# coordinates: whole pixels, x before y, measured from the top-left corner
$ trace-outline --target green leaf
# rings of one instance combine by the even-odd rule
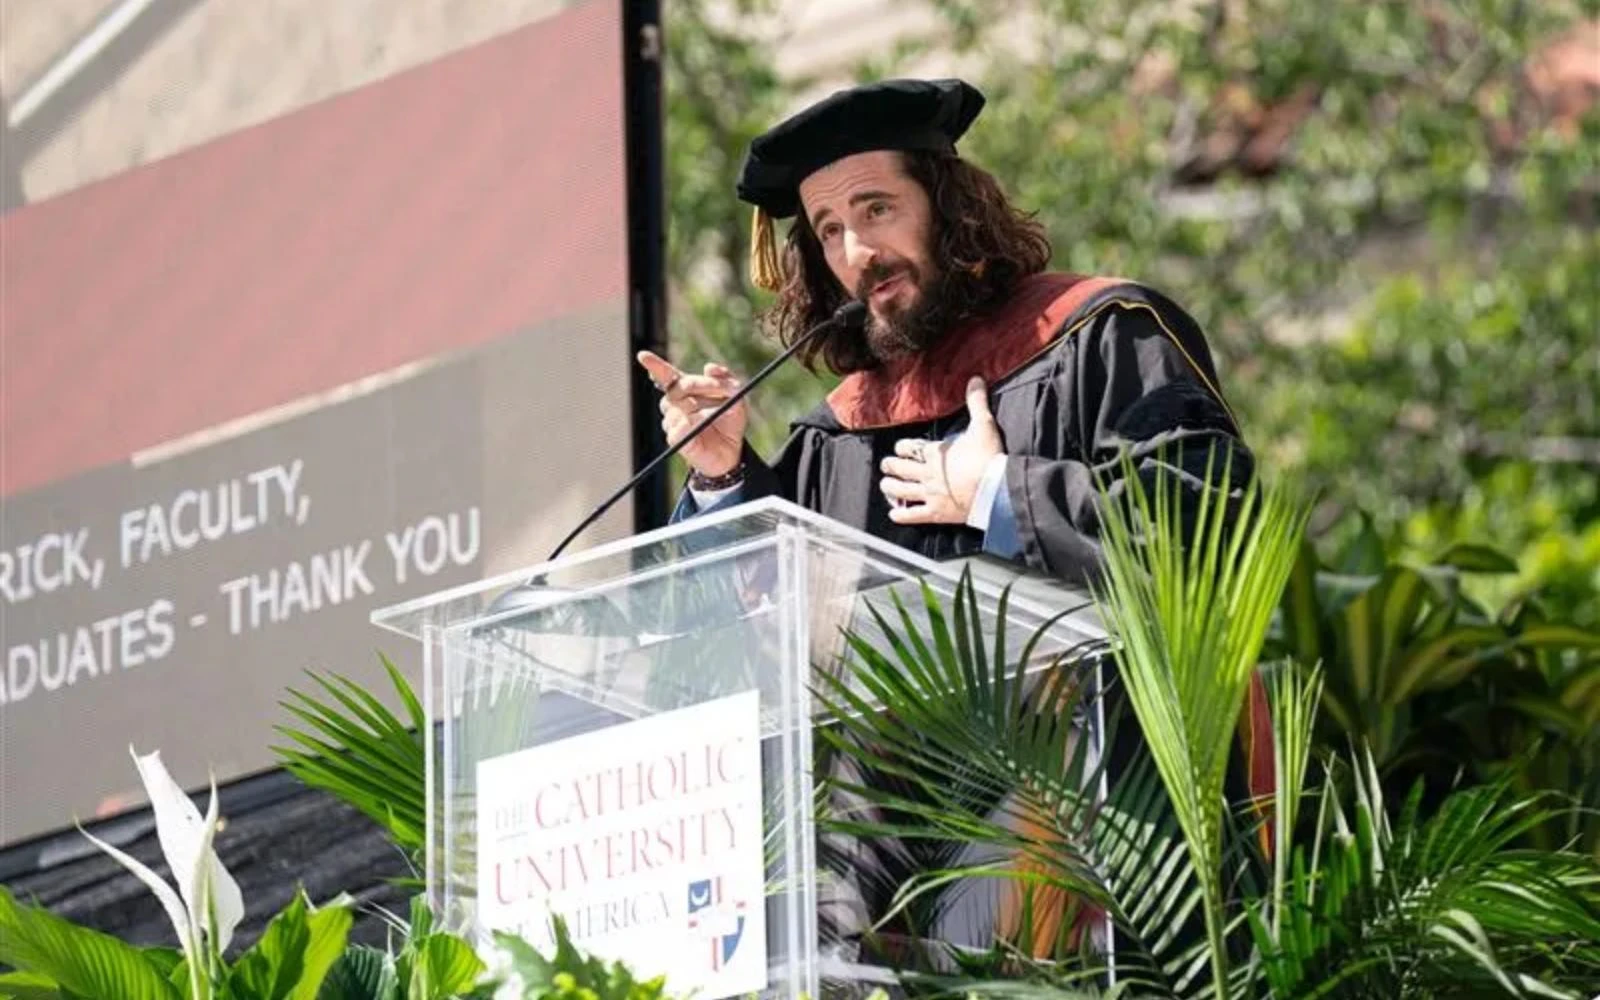
[[[47,976],[35,973],[12,972],[0,975],[0,1000],[73,1000],[70,994],[66,992],[53,980]]]
[[[1270,622],[1297,559],[1309,510],[1295,502],[1286,491],[1251,479],[1235,505],[1217,501],[1218,489],[1203,489],[1195,500],[1164,470],[1149,489],[1124,458],[1122,479],[1129,499],[1125,506],[1106,498],[1104,506],[1115,514],[1104,518],[1105,586],[1095,588],[1103,619],[1118,641],[1117,659],[1128,696],[1177,815],[1204,893],[1204,913],[1214,989],[1222,990],[1228,980],[1221,819],[1226,769],[1248,688]],[[1228,480],[1223,472],[1209,483]]]
[[[1416,630],[1428,596],[1428,590],[1422,576],[1408,569],[1398,568],[1385,573],[1386,588],[1379,617],[1378,654],[1378,690],[1386,696],[1395,682],[1393,675],[1394,660],[1409,638]]]
[[[555,917],[552,924],[556,945],[553,956],[541,955],[520,937],[496,931],[493,939],[504,949],[514,971],[522,981],[527,998],[561,997],[576,1000],[650,1000],[664,995],[664,982],[661,977],[640,982],[625,964],[619,962],[605,963],[580,951],[572,941],[563,919]]]
[[[1359,531],[1333,561],[1339,573],[1348,576],[1364,576],[1381,574],[1387,566],[1387,558],[1383,541],[1371,516],[1363,510],[1360,514],[1361,526]]]
[[[1282,605],[1283,628],[1286,649],[1302,666],[1313,667],[1324,659],[1321,612],[1319,607],[1316,580],[1317,559],[1314,547],[1308,539],[1302,541],[1300,552],[1285,589]]]
[[[1565,676],[1561,684],[1559,699],[1564,707],[1581,715],[1588,726],[1600,727],[1600,659],[1591,662],[1580,664]]]
[[[1458,909],[1451,909],[1444,913],[1440,922],[1429,929],[1431,933],[1449,942],[1492,975],[1499,984],[1510,994],[1517,995],[1518,991],[1494,956],[1493,948],[1482,927],[1471,913]]]
[[[440,1000],[471,989],[487,967],[466,941],[453,935],[436,932],[424,938],[416,949],[415,961],[412,968],[407,1000]]]
[[[353,917],[346,898],[342,897],[315,911],[302,890],[270,923],[257,943],[236,961],[226,981],[231,1000],[316,1000],[323,979],[343,951]]]
[[[287,907],[274,916],[257,942],[235,962],[226,980],[229,993],[234,1000],[284,1000],[299,981],[303,972],[306,950],[310,940],[308,921],[309,904],[303,892],[297,892]]]
[[[366,946],[356,945],[346,949],[331,966],[321,985],[317,1000],[403,1000],[394,961],[386,952]]]
[[[155,946],[142,948],[141,952],[149,962],[165,976],[169,978],[182,966],[185,960],[183,954],[179,949]]]
[[[397,667],[386,655],[380,654],[380,659],[391,682],[406,709],[410,723],[410,728],[413,733],[421,734],[427,732],[427,723],[424,709],[414,690]]]
[[[1552,624],[1529,627],[1517,635],[1514,640],[1517,645],[1528,648],[1551,649],[1592,650],[1600,649],[1600,633],[1565,625]]]
[[[493,935],[497,944],[506,952],[513,970],[522,981],[525,988],[525,996],[538,996],[538,991],[548,987],[555,973],[554,965],[521,937],[496,930]]]
[[[419,894],[411,898],[409,906],[408,941],[415,943],[433,934],[433,913],[424,895]]]
[[[288,770],[308,786],[320,789],[357,809],[383,827],[400,847],[417,858],[424,846],[426,817],[425,756],[421,735],[426,722],[419,702],[403,675],[385,657],[380,660],[408,716],[409,726],[355,681],[336,675],[310,675],[327,699],[292,689],[283,706],[304,728],[280,726],[274,728],[298,746],[271,748]]]
[[[169,970],[166,976],[167,981],[177,989],[187,995],[191,989],[192,985],[189,976],[189,964],[187,959],[182,959]]]
[[[1385,703],[1398,705],[1415,696],[1417,692],[1441,686],[1446,679],[1458,680],[1464,669],[1469,669],[1482,661],[1482,651],[1506,643],[1506,634],[1500,627],[1484,625],[1461,625],[1451,629],[1408,652],[1404,660],[1394,666]]]
[[[0,886],[0,961],[22,972],[45,976],[83,1000],[181,1000],[181,993],[167,982],[160,969],[137,949],[113,937],[68,922],[40,908],[20,906],[6,889]]]
[[[1465,572],[1502,575],[1516,574],[1520,569],[1514,559],[1490,547],[1464,543],[1457,543],[1431,561],[1434,565],[1450,566]]]
[[[301,975],[289,995],[289,1000],[317,1000],[322,985],[330,969],[344,952],[354,917],[348,898],[342,896],[313,911],[307,919],[309,935],[304,954]]]
[[[1395,673],[1395,657],[1417,629],[1419,616],[1425,606],[1429,592],[1424,580],[1417,572],[1404,567],[1392,566],[1385,570],[1377,583],[1357,596],[1344,607],[1339,623],[1339,648],[1345,657],[1341,666],[1347,666],[1352,688],[1367,705],[1392,704],[1401,699],[1393,691],[1403,682]]]
[[[313,675],[313,680],[360,723],[373,733],[382,737],[397,735],[410,736],[403,723],[375,698],[358,684],[339,674],[331,674],[325,677]],[[330,719],[339,717],[336,709],[330,709],[328,715]]]
[[[401,757],[381,734],[371,734],[331,715],[337,711],[329,707],[320,713],[293,706],[286,706],[289,712],[323,731],[334,743],[313,737],[302,739],[293,731],[281,730],[314,751],[331,758],[342,753],[352,753],[357,766],[367,769],[379,789],[383,781],[406,782],[410,780],[410,756]]]

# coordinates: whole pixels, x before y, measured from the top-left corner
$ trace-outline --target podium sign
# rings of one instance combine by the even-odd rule
[[[818,877],[812,756],[819,673],[846,679],[846,634],[886,646],[873,609],[898,620],[897,601],[922,628],[924,585],[949,601],[959,580],[955,571],[778,499],[763,499],[503,577],[377,612],[374,621],[425,644],[424,703],[433,732],[428,744],[427,891],[444,924],[489,944],[492,931],[512,931],[538,946],[549,943],[548,918],[560,915],[578,946],[711,1000],[737,994],[795,998],[844,991],[872,974],[854,964],[850,932],[874,921],[848,887]],[[1017,661],[1026,642],[1061,607],[1014,594],[1005,607],[1011,671],[1031,668]],[[1101,633],[1087,615],[1060,620],[1031,653],[1036,664]],[[984,581],[976,585],[983,634],[993,636],[1000,587]]]
[[[589,949],[626,957],[636,966],[665,973],[676,989],[721,997],[761,990],[767,980],[758,698],[753,690],[478,762],[477,921],[483,926],[515,933],[546,954],[555,946],[549,919],[557,914]]]

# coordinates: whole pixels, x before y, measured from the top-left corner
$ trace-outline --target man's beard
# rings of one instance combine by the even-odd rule
[[[932,346],[947,331],[950,321],[945,285],[937,273],[927,280],[915,264],[906,261],[893,264],[874,264],[863,273],[856,287],[856,298],[868,302],[872,288],[892,277],[900,275],[917,290],[912,304],[903,308],[891,303],[882,317],[869,311],[864,332],[869,350],[880,363],[892,362],[912,356]]]

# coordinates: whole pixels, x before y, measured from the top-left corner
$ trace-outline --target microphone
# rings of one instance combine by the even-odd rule
[[[678,442],[661,453],[605,500],[560,542],[546,558],[546,562],[555,560],[574,539],[603,515],[642,480],[678,452],[741,400],[800,349],[822,333],[857,328],[866,321],[867,307],[863,302],[852,299],[839,307],[832,316],[809,329],[695,426]]]

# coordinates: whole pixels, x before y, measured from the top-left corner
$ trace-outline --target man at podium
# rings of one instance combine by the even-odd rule
[[[958,156],[955,146],[985,104],[982,94],[962,80],[894,80],[841,90],[753,140],[736,191],[756,209],[751,271],[757,284],[778,294],[764,325],[788,346],[853,298],[868,305],[864,325],[832,331],[807,344],[797,355],[814,372],[819,364],[843,379],[819,405],[792,425],[792,435],[778,455],[766,462],[743,440],[747,414],[741,402],[682,450],[693,471],[673,520],[762,496],[778,495],[937,561],[988,552],[1071,582],[1085,582],[1098,563],[1098,489],[1117,490],[1124,452],[1142,477],[1166,466],[1191,490],[1200,489],[1210,460],[1243,479],[1252,465],[1197,323],[1163,294],[1131,281],[1048,272],[1051,248],[1041,225],[1010,203],[994,177]],[[664,430],[674,444],[740,385],[734,373],[715,363],[691,374],[646,351],[639,358],[660,390]],[[795,218],[780,249],[774,220]]]

